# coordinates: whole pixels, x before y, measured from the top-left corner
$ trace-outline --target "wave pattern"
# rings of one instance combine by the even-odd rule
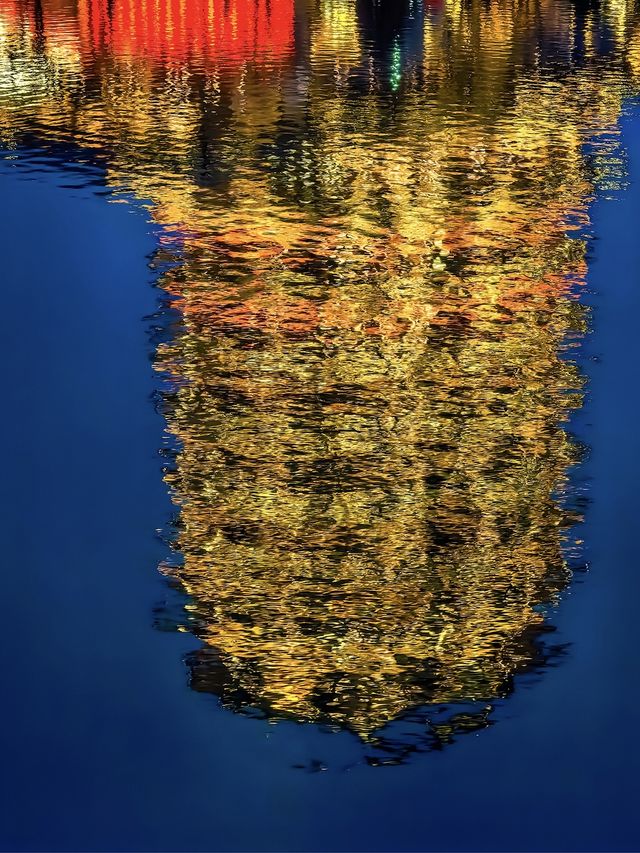
[[[439,744],[457,730],[486,724],[489,704],[510,689],[514,674],[540,663],[547,610],[570,580],[575,548],[569,529],[578,519],[567,497],[569,470],[579,456],[565,429],[572,410],[581,405],[583,381],[570,353],[589,323],[580,296],[585,283],[588,210],[593,194],[625,180],[616,127],[626,98],[635,93],[640,69],[640,31],[634,5],[627,0],[585,3],[567,0],[435,0],[426,3],[361,0],[160,0],[54,0],[47,4],[0,0],[0,121],[2,144],[17,159],[36,165],[46,153],[104,164],[107,185],[145,198],[164,235],[156,258],[173,317],[154,358],[166,382],[163,400],[171,459],[165,474],[177,509],[175,558],[161,568],[188,594],[179,622],[203,642],[188,660],[193,688],[218,694],[229,707],[332,724],[389,747],[388,723],[426,706],[418,724]]]

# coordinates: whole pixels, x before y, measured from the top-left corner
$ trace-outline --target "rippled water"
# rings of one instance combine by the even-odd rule
[[[456,730],[487,725],[492,701],[512,690],[514,674],[541,666],[555,650],[543,640],[549,612],[580,562],[579,504],[570,487],[570,470],[581,454],[566,429],[572,411],[581,405],[584,384],[571,353],[589,325],[583,304],[589,205],[595,195],[625,181],[616,128],[626,100],[640,84],[640,22],[633,2],[314,0],[0,0],[0,138],[6,158],[33,176],[53,162],[85,164],[70,180],[95,181],[92,165],[105,171],[108,190],[131,192],[145,201],[161,232],[154,262],[167,304],[154,323],[155,358],[167,428],[165,477],[176,506],[174,557],[160,568],[187,594],[176,622],[203,642],[187,661],[193,688],[217,694],[228,708],[349,728],[398,760],[407,749],[446,742]],[[417,726],[411,737],[387,725],[400,718]]]

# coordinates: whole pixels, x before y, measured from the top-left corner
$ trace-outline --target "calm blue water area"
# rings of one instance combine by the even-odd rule
[[[629,153],[630,189],[595,203],[588,301],[594,306],[593,331],[580,356],[591,378],[589,402],[572,424],[579,438],[592,448],[580,474],[589,482],[590,498],[583,530],[591,569],[574,582],[553,620],[560,628],[553,641],[569,644],[565,655],[538,677],[518,681],[514,694],[497,708],[493,726],[400,766],[371,768],[362,763],[355,738],[293,723],[271,724],[222,711],[214,699],[189,690],[182,656],[197,645],[191,635],[160,632],[153,625],[153,610],[170,595],[157,567],[166,550],[156,532],[172,514],[158,454],[164,424],[150,401],[155,385],[146,318],[157,309],[157,294],[147,262],[157,239],[142,207],[109,203],[89,181],[75,180],[58,167],[27,175],[6,159],[0,168],[3,276],[2,503],[3,601],[0,847],[5,850],[632,850],[640,848],[637,783],[640,774],[638,649],[640,645],[638,546],[638,399],[640,291],[640,108],[624,119],[623,138]],[[328,768],[315,773],[293,768],[293,764]]]

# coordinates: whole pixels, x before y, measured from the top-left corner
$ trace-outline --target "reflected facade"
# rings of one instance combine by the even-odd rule
[[[49,154],[102,165],[108,186],[145,199],[162,235],[156,260],[168,307],[156,356],[167,428],[167,483],[176,506],[175,557],[161,568],[187,595],[180,623],[203,642],[188,661],[193,688],[217,694],[228,707],[350,729],[366,740],[393,746],[388,723],[414,715],[427,738],[439,744],[456,729],[486,724],[490,703],[510,690],[514,675],[545,660],[540,640],[549,610],[570,580],[572,555],[570,471],[580,456],[566,429],[572,411],[582,403],[583,381],[570,354],[589,324],[580,296],[585,284],[589,204],[595,193],[625,180],[616,126],[640,74],[640,32],[633,2],[418,0],[156,0],[0,0],[0,124],[3,146],[19,159]]]

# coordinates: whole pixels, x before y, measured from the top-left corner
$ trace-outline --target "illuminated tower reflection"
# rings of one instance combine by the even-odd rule
[[[1,0],[0,113],[5,144],[19,148],[26,138],[101,152],[109,182],[151,200],[153,217],[168,230],[157,259],[174,258],[160,278],[177,320],[155,358],[167,382],[163,408],[174,458],[165,475],[177,508],[175,559],[162,568],[188,595],[181,622],[203,642],[189,661],[193,688],[217,693],[228,707],[332,724],[391,745],[385,725],[417,707],[446,708],[424,738],[441,742],[456,728],[486,724],[486,705],[510,689],[514,674],[543,662],[545,614],[570,579],[568,473],[578,455],[567,435],[566,420],[581,401],[582,380],[567,351],[587,327],[579,296],[587,274],[583,233],[593,192],[619,176],[615,126],[640,69],[640,36],[632,4],[450,0],[423,4],[333,0],[95,0],[45,8],[40,17],[19,0]],[[474,713],[455,716],[457,707],[470,704]]]

